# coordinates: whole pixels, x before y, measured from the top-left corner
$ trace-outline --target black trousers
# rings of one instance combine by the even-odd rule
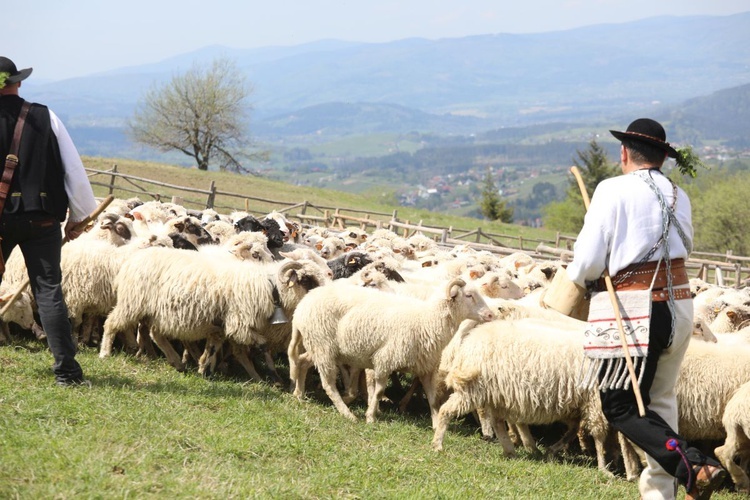
[[[659,358],[664,350],[669,347],[669,339],[671,331],[671,313],[667,302],[653,302],[652,307],[648,353],[640,390],[646,413],[643,418],[639,414],[635,394],[631,387],[627,390],[619,389],[600,392],[603,412],[611,425],[638,446],[684,486],[688,483],[690,473],[681,456],[677,451],[667,449],[666,442],[671,439],[675,439],[687,458],[691,466],[707,463],[714,465],[720,465],[695,448],[689,447],[687,442],[680,436],[655,412],[647,408],[650,402],[649,394],[658,366]]]
[[[53,371],[57,380],[61,382],[80,380],[83,376],[81,367],[75,359],[76,345],[72,337],[72,329],[62,291],[61,255],[62,233],[59,221],[46,214],[9,215],[5,213],[0,220],[0,233],[3,258],[7,260],[14,247],[19,246],[25,260],[31,287],[37,306],[42,326],[46,334],[48,345],[54,357]]]

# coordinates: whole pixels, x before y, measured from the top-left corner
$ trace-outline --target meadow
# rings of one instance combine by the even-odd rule
[[[184,373],[177,372],[162,358],[146,360],[119,352],[103,361],[94,347],[82,346],[78,358],[92,387],[57,387],[51,371],[52,358],[45,345],[21,332],[15,332],[10,344],[0,346],[0,498],[38,499],[109,498],[486,498],[568,498],[573,499],[638,498],[637,484],[597,471],[594,459],[573,448],[562,456],[548,459],[519,450],[518,458],[505,458],[499,444],[483,441],[471,415],[452,423],[440,453],[431,449],[432,431],[423,400],[417,398],[403,415],[387,403],[378,422],[369,425],[364,422],[364,402],[355,401],[352,408],[360,420],[353,423],[342,417],[319,390],[313,375],[308,382],[309,400],[300,403],[285,387],[249,381],[229,370],[210,379],[201,378],[192,366]],[[207,177],[231,184],[232,191],[278,195],[281,199],[312,199],[319,203],[382,208],[376,203],[343,193],[324,194],[257,178],[118,161],[121,171],[131,167],[135,175],[152,178],[158,171],[166,182],[183,185],[204,183]],[[556,437],[554,428],[537,430],[542,450]],[[533,230],[498,223],[498,231]],[[724,488],[715,499],[741,498]],[[106,159],[97,167],[87,158],[87,167],[108,169]],[[289,375],[282,358],[280,373]]]

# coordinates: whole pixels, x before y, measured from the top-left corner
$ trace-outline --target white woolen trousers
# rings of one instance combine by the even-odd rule
[[[675,333],[671,346],[663,351],[659,359],[656,372],[650,392],[650,401],[649,408],[661,416],[675,431],[679,433],[677,403],[675,388],[682,361],[692,336],[693,326],[693,300],[675,300]],[[639,489],[643,500],[650,500],[675,499],[677,486],[675,478],[668,473],[650,457],[646,455],[647,465],[640,476]]]

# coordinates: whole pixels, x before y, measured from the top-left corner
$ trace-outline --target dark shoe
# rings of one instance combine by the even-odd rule
[[[726,470],[721,467],[705,464],[703,465],[694,467],[693,471],[694,475],[694,484],[691,490],[686,493],[686,500],[708,500],[715,489],[722,484],[727,475]]]
[[[67,379],[69,380],[62,379],[58,379],[56,382],[57,385],[63,387],[86,387],[90,388],[92,385],[90,381],[80,378],[82,379]]]

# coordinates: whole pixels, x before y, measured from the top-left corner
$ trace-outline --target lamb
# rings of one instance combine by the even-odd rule
[[[251,262],[211,259],[199,252],[178,252],[170,249],[154,248],[141,251],[138,259],[130,259],[122,267],[115,280],[115,287],[118,294],[117,304],[105,322],[100,357],[104,358],[111,355],[113,338],[116,332],[134,328],[142,321],[149,327],[151,337],[174,367],[184,371],[184,363],[167,340],[171,338],[188,342],[206,339],[206,348],[199,362],[199,372],[207,377],[213,369],[218,349],[225,338],[239,345],[261,345],[267,342],[270,329],[269,321],[274,311],[274,290],[278,291],[280,304],[290,316],[299,301],[310,290],[324,283],[328,280],[316,265],[294,262],[264,265]]]
[[[352,420],[357,419],[343,400],[335,384],[339,364],[346,364],[356,369],[371,369],[375,388],[368,396],[367,422],[374,422],[388,377],[393,371],[408,371],[421,379],[434,418],[438,412],[434,379],[442,349],[448,342],[463,319],[490,321],[495,318],[473,285],[467,285],[461,278],[447,281],[428,301],[385,293],[365,288],[359,290],[363,297],[342,316],[337,326],[326,331],[310,327],[302,321],[293,323],[293,337],[297,333],[302,339],[312,361],[318,370],[324,390],[340,413]]]

